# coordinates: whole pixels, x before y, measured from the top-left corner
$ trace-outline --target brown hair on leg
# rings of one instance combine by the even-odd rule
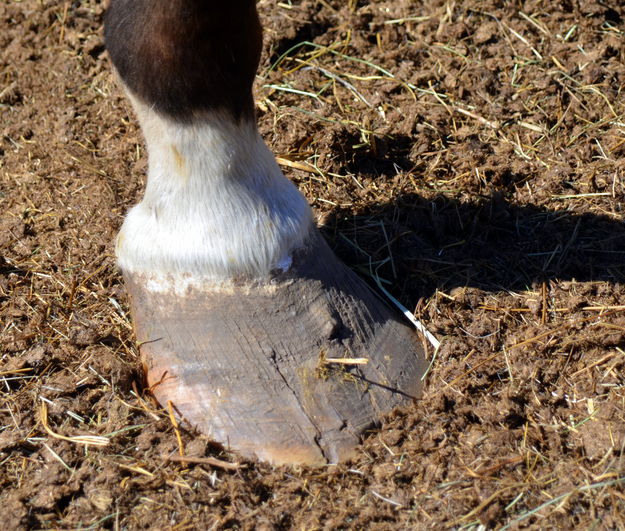
[[[259,61],[262,43],[262,32],[254,0],[111,0],[105,22],[105,41],[112,61],[124,83],[134,95],[160,112],[178,121],[189,122],[210,110],[228,110],[237,119],[254,116],[252,86]]]

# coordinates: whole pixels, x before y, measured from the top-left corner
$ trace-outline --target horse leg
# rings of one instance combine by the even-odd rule
[[[425,362],[420,340],[364,283],[335,257],[314,226],[310,209],[303,195],[284,177],[257,130],[251,89],[259,59],[262,37],[254,0],[205,1],[193,0],[112,0],[107,14],[105,34],[109,54],[140,121],[148,149],[149,167],[144,199],[128,213],[117,240],[116,253],[128,289],[136,336],[152,391],[162,405],[171,402],[180,416],[208,436],[246,455],[277,463],[335,463],[350,456],[364,431],[377,423],[381,415],[418,395]],[[329,365],[328,359],[360,358],[366,364]]]

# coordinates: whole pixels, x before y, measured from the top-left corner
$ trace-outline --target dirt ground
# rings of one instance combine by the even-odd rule
[[[200,435],[182,429],[180,442],[167,412],[159,409],[144,390],[123,287],[113,257],[113,242],[126,210],[141,198],[147,160],[137,124],[112,75],[101,33],[105,1],[4,0],[0,1],[0,500],[4,529],[389,529],[393,528],[514,529],[625,529],[625,227],[623,223],[625,130],[625,9],[616,2],[589,0],[532,1],[290,0],[258,3],[266,27],[264,55],[255,87],[260,128],[285,171],[308,197],[335,252],[367,279],[380,278],[387,290],[417,315],[443,344],[433,356],[422,400],[388,419],[383,429],[367,437],[353,462],[322,468],[272,468],[221,450]],[[192,462],[171,462],[181,443]]]

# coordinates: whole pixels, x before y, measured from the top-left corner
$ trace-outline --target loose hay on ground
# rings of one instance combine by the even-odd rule
[[[353,463],[322,469],[286,469],[245,462],[176,425],[144,393],[123,290],[114,265],[112,242],[126,209],[140,196],[145,170],[144,150],[135,122],[111,76],[101,38],[102,1],[23,0],[0,3],[0,312],[1,318],[0,495],[9,528],[137,528],[370,527],[625,527],[624,261],[623,184],[625,51],[623,8],[594,2],[444,2],[303,0],[259,3],[266,27],[265,53],[256,87],[260,128],[285,169],[312,202],[327,239],[351,266],[381,284],[442,340],[421,402],[391,417],[383,431],[372,434]],[[78,444],[70,438],[86,434],[108,439],[106,447]]]

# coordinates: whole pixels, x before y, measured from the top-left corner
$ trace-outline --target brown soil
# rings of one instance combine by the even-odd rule
[[[143,386],[125,295],[114,261],[112,243],[126,209],[140,198],[147,162],[135,120],[111,74],[102,40],[103,1],[5,0],[0,3],[0,355],[0,498],[5,529],[398,528],[625,528],[625,227],[623,223],[625,128],[625,10],[616,2],[563,0],[551,2],[352,0],[259,1],[266,29],[265,52],[256,87],[261,130],[287,172],[312,202],[329,242],[343,259],[367,278],[379,275],[388,290],[414,312],[443,343],[432,362],[423,398],[370,435],[352,463],[324,468],[277,468],[246,461],[191,432],[174,428],[168,413],[155,406]],[[197,462],[170,461],[180,448]]]

